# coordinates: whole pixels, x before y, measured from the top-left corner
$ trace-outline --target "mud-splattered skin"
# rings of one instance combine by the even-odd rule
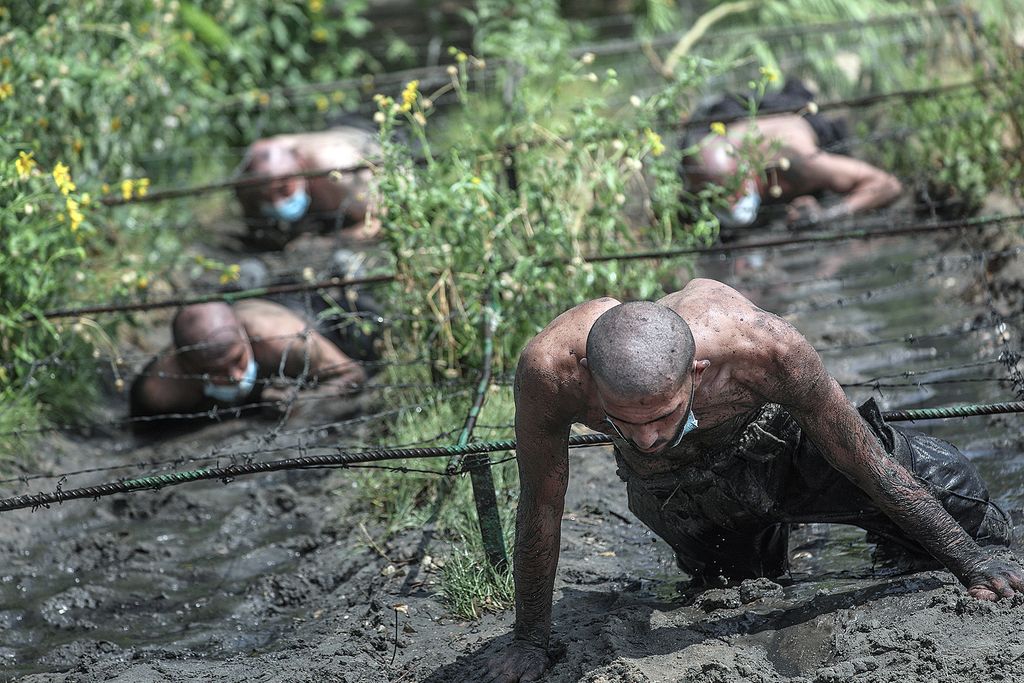
[[[786,321],[760,309],[731,288],[714,280],[697,279],[659,301],[679,313],[690,326],[696,345],[693,379],[685,382],[674,395],[656,396],[632,405],[600,391],[585,362],[586,338],[596,318],[619,302],[609,297],[587,302],[562,314],[531,341],[520,358],[516,379],[516,430],[521,486],[515,550],[516,618],[513,646],[489,662],[483,680],[503,683],[534,679],[529,672],[543,670],[551,625],[551,602],[560,541],[560,523],[568,480],[568,438],[571,425],[577,422],[611,435],[608,413],[629,422],[617,424],[625,437],[637,443],[669,442],[686,414],[685,404],[695,383],[692,409],[699,421],[698,430],[685,436],[676,448],[657,454],[633,453],[628,463],[643,471],[667,471],[707,445],[720,445],[744,426],[754,412],[767,403],[779,403],[798,421],[809,438],[829,456],[830,463],[867,492],[878,506],[955,574],[979,598],[996,599],[1024,590],[1024,576],[982,549],[905,469],[886,457],[881,446],[807,341]],[[670,417],[643,424],[663,414]]]

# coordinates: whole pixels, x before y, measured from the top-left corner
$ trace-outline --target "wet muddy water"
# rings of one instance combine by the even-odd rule
[[[230,484],[200,483],[114,499],[75,501],[48,510],[5,513],[0,520],[0,663],[8,680],[33,672],[62,671],[96,658],[185,651],[216,659],[265,647],[287,633],[296,622],[319,617],[317,596],[339,587],[356,568],[346,566],[346,544],[357,543],[353,520],[345,518],[344,476],[319,472],[240,479]],[[847,393],[858,402],[874,396],[885,409],[1013,400],[1013,391],[997,358],[1005,343],[992,329],[958,333],[988,311],[960,295],[979,270],[964,244],[918,238],[892,239],[868,244],[839,243],[701,260],[698,273],[730,282],[763,307],[785,316],[820,349],[829,369],[843,383],[879,386],[851,386]],[[1024,508],[1024,458],[1021,454],[1018,416],[922,422],[918,427],[956,442],[981,469],[998,501],[1008,508]],[[54,470],[209,453],[266,427],[237,423],[218,425],[186,437],[154,445],[132,446],[130,440],[117,434],[93,438],[60,436],[45,446],[65,454],[54,463]],[[821,527],[799,534],[797,570],[841,577],[868,564],[860,531]],[[304,555],[333,545],[337,560],[327,574],[291,573]],[[5,485],[4,496],[48,489],[51,481]],[[74,478],[68,487],[134,474],[121,471]],[[786,648],[776,643],[780,670],[800,667],[784,662]],[[1017,329],[1007,329],[1009,347],[1020,348]]]

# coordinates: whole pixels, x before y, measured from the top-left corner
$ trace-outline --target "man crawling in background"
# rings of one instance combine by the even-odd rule
[[[283,306],[266,300],[253,299],[230,305],[223,302],[196,304],[180,309],[172,323],[173,348],[151,361],[133,383],[130,394],[131,416],[136,417],[197,413],[215,408],[259,406],[264,413],[279,414],[300,407],[295,401],[301,389],[304,401],[317,396],[342,396],[355,394],[366,379],[365,370],[297,315]]]
[[[514,556],[516,622],[512,644],[489,658],[475,680],[498,683],[539,680],[549,663],[553,587],[560,547],[560,525],[569,477],[568,437],[574,422],[611,436],[619,475],[625,482],[630,510],[674,549],[678,566],[699,582],[716,584],[756,577],[778,577],[788,569],[788,539],[793,524],[819,522],[856,524],[895,550],[939,561],[979,600],[1000,600],[1024,592],[1024,569],[983,546],[1008,546],[1013,532],[1007,515],[991,501],[977,470],[951,443],[886,424],[872,400],[855,410],[807,340],[785,320],[760,309],[726,284],[698,278],[658,301],[622,303],[610,297],[588,301],[560,315],[529,343],[519,359],[515,382],[517,455],[521,485]]]
[[[341,234],[355,240],[371,238],[379,231],[379,223],[371,214],[368,203],[371,173],[368,169],[327,174],[329,170],[353,168],[380,156],[380,150],[374,131],[355,126],[339,125],[324,131],[280,135],[255,141],[246,152],[241,169],[242,177],[276,178],[271,181],[236,186],[236,194],[249,230],[249,240],[257,245],[279,247],[302,232]],[[319,172],[324,174],[278,178],[290,174]]]
[[[695,190],[710,185],[739,188],[728,199],[727,209],[718,213],[724,230],[747,227],[757,223],[763,205],[781,205],[785,207],[787,221],[791,227],[808,227],[892,204],[902,193],[902,185],[896,177],[870,164],[845,155],[847,131],[844,121],[805,111],[814,97],[799,80],[790,79],[780,92],[768,93],[758,104],[757,119],[750,120],[747,100],[743,96],[725,95],[693,114],[700,122],[689,127],[684,137],[683,147],[700,146],[696,153],[683,159],[683,174],[688,186]],[[750,133],[754,136],[764,167],[745,170],[738,151]],[[840,195],[840,201],[824,210],[816,198],[826,191]],[[709,132],[709,122],[727,122],[723,131]]]

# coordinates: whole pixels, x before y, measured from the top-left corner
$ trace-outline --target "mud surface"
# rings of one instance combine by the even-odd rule
[[[359,502],[348,473],[308,471],[194,485],[0,515],[0,657],[5,681],[341,681],[346,683],[471,681],[475,657],[508,641],[511,611],[468,622],[453,619],[439,598],[437,557],[446,548],[424,543],[425,531],[405,533],[384,544]],[[631,516],[608,450],[596,447],[573,452],[554,611],[558,656],[545,680],[555,683],[899,682],[1024,681],[1024,603],[987,604],[971,600],[947,571],[903,573],[874,566],[862,533],[849,527],[810,525],[794,533],[792,573],[779,583],[761,580],[705,591],[687,590],[666,546]],[[977,264],[970,241],[941,244],[921,238],[810,249],[803,247],[702,263],[699,271],[737,285],[764,307],[786,315],[820,349],[831,370],[859,401],[873,394],[887,408],[1010,399],[1004,365],[989,362],[1006,347],[1019,348],[1019,326],[971,330],[1003,284],[976,289]],[[267,441],[265,424],[237,420],[157,444],[140,444],[123,434],[59,436],[46,442],[45,466],[56,472],[128,461],[168,461],[222,452],[249,442],[265,457],[291,455],[287,431]],[[1018,416],[922,423],[921,428],[959,443],[987,477],[999,502],[1010,509],[1024,507],[1024,479]],[[4,496],[49,489],[53,482],[5,483]],[[338,429],[336,437],[358,441],[362,435]]]

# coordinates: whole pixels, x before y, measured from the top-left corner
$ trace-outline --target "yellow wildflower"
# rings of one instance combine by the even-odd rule
[[[121,193],[124,200],[131,200],[134,185],[134,181],[131,179],[123,179],[120,184]]]
[[[69,196],[66,200],[66,206],[70,222],[70,228],[72,232],[76,232],[79,228],[84,219],[84,216],[79,209],[79,203]]]
[[[463,63],[468,60],[468,56],[466,53],[459,51],[455,56],[455,60],[459,63]]]
[[[140,276],[137,281],[137,287],[140,289],[144,289],[148,288],[149,282],[148,277],[144,276]]]
[[[479,185],[482,181],[481,178],[477,177],[478,176],[473,176],[470,182],[475,185]]]
[[[711,132],[717,135],[722,136],[726,135],[726,127],[724,123],[716,121],[710,124],[710,128]]]
[[[261,106],[265,107],[269,105],[271,99],[269,93],[263,92],[258,93],[258,101]]]
[[[113,116],[110,121],[110,129],[112,132],[117,131],[121,128],[121,119],[117,116]]]
[[[331,99],[335,104],[339,104],[343,102],[345,98],[345,93],[339,90],[332,92]]]
[[[659,134],[655,132],[650,128],[646,128],[644,133],[651,147],[651,152],[653,156],[659,156],[665,151],[665,147]]]
[[[150,179],[146,177],[138,179],[135,183],[135,196],[139,197],[143,197],[147,194],[150,183]]]
[[[329,107],[330,102],[328,98],[324,95],[320,95],[316,97],[315,104],[317,111],[321,112],[325,112]]]
[[[90,193],[83,193],[81,196],[81,204],[84,206],[90,206],[92,201]]]
[[[321,13],[323,9],[323,0],[309,0],[309,8],[312,13],[317,14]]]
[[[67,197],[71,191],[76,190],[76,185],[72,182],[69,171],[69,167],[59,161],[51,172],[54,180],[61,192]]]
[[[18,157],[15,161],[15,166],[21,180],[25,180],[29,178],[32,171],[37,163],[33,157],[33,153],[31,152],[27,153],[21,150]]]
[[[769,83],[773,83],[777,82],[779,78],[779,74],[772,67],[766,66],[762,66],[759,70],[761,74]]]
[[[328,35],[327,30],[323,27],[317,27],[311,32],[311,37],[314,42],[323,43],[327,41]]]
[[[104,182],[101,186],[101,193],[105,195],[109,194],[111,192],[111,188],[109,184],[105,183]]]
[[[419,85],[419,80],[411,80],[405,87],[402,93],[402,104],[401,108],[403,112],[409,112],[411,109],[417,98],[418,94],[417,90]]]
[[[0,101],[6,100],[9,97],[13,95],[14,91],[14,86],[10,83],[0,83]]]
[[[238,279],[240,274],[240,266],[236,264],[232,264],[220,274],[219,280],[221,284],[227,284]]]

